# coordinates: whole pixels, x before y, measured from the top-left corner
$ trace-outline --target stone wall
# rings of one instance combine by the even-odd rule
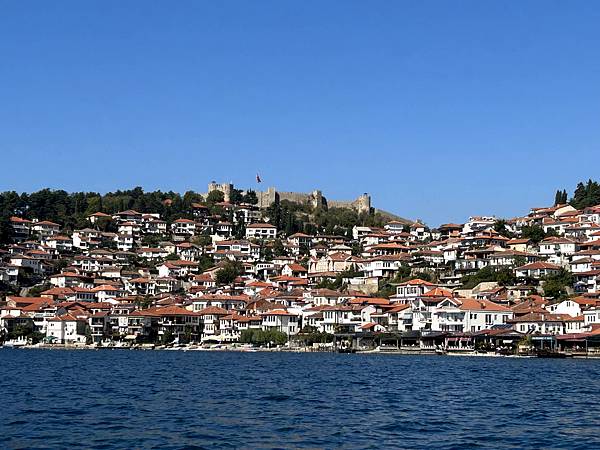
[[[337,208],[350,208],[356,210],[360,213],[369,212],[371,208],[371,200],[369,195],[365,193],[360,196],[356,199],[352,201],[334,200],[328,200],[328,207]]]
[[[359,212],[369,212],[371,207],[371,198],[367,193],[363,194],[353,201],[343,201],[329,200],[325,198],[320,190],[315,190],[309,193],[288,192],[278,191],[273,187],[269,187],[264,191],[257,191],[258,204],[259,208],[268,208],[271,204],[286,200],[295,203],[304,204],[308,204],[314,207],[321,207],[326,208],[331,207],[348,208],[356,210]],[[217,190],[222,191],[225,197],[225,201],[230,201],[231,193],[234,188],[233,184],[229,183],[216,183],[214,181],[208,184],[208,193]]]

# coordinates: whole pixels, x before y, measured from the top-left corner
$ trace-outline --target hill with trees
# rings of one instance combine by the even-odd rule
[[[164,220],[170,222],[178,218],[192,218],[193,203],[202,203],[209,207],[210,211],[232,221],[219,205],[225,199],[221,191],[211,191],[206,199],[200,194],[190,190],[182,194],[171,191],[164,192],[159,190],[146,192],[140,187],[128,190],[119,190],[103,194],[95,192],[77,192],[69,193],[63,190],[44,189],[31,193],[20,193],[9,191],[0,193],[0,242],[8,242],[11,231],[9,217],[16,216],[28,219],[47,220],[58,223],[67,231],[89,226],[87,217],[97,212],[112,214],[130,209],[143,213],[159,213]],[[381,226],[389,220],[387,216],[378,212],[361,213],[349,208],[313,208],[309,205],[295,203],[284,200],[267,208],[263,215],[287,235],[297,232],[351,235],[352,227],[356,225]],[[230,202],[236,204],[243,203],[254,205],[258,202],[255,191],[233,190]],[[106,222],[102,226],[110,228],[110,222]],[[115,231],[107,229],[102,231]]]

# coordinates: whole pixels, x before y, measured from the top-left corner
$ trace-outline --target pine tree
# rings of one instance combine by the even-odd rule
[[[560,190],[557,190],[555,194],[554,206],[561,204],[562,194]]]

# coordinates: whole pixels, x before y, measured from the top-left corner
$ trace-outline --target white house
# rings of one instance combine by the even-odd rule
[[[267,240],[271,240],[276,238],[277,233],[277,229],[274,225],[266,223],[253,223],[246,227],[246,239],[254,238]]]
[[[515,270],[517,278],[532,278],[539,279],[549,275],[559,274],[561,267],[557,265],[545,262],[535,262],[516,268]]]
[[[289,336],[297,334],[299,331],[299,315],[282,309],[275,309],[261,313],[263,330],[274,330],[282,332]]]
[[[86,343],[86,330],[87,322],[85,318],[80,318],[76,317],[71,314],[67,314],[47,320],[47,336],[54,337],[57,343]]]

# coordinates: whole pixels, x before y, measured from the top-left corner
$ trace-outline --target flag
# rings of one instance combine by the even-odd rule
[[[261,183],[262,181],[258,173],[256,175],[256,179],[257,183]]]

